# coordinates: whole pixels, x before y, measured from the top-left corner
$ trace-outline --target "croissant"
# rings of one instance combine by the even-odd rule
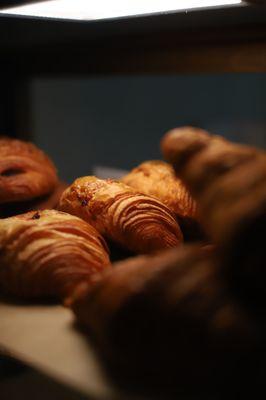
[[[76,180],[62,195],[59,205],[60,210],[76,215],[93,225],[98,231],[109,239],[134,252],[141,253],[147,253],[170,247],[178,246],[183,239],[181,231],[171,211],[157,199],[141,194],[121,182],[110,180],[101,180],[94,177],[84,177]]]
[[[56,170],[52,162],[44,153],[31,143],[29,143],[18,140],[0,137],[0,204],[17,202],[22,201],[27,201],[47,194],[53,191],[58,181]]]
[[[220,250],[221,262],[228,268],[227,273],[234,284],[240,291],[247,292],[248,301],[261,300],[264,295],[266,280],[265,257],[266,217],[266,152],[247,146],[232,143],[218,136],[213,136],[202,130],[187,127],[173,130],[166,134],[162,141],[162,150],[165,158],[173,164],[176,171],[183,180],[197,201],[202,222]],[[256,301],[257,306],[262,302]]]
[[[70,295],[72,290],[82,281],[92,281],[95,274],[109,266],[109,260],[108,249],[104,240],[94,228],[79,218],[54,210],[36,211],[9,218],[0,220],[0,286],[4,292],[24,298],[51,297],[62,299]]]
[[[196,214],[196,204],[181,181],[181,180],[176,177],[174,169],[171,165],[159,160],[154,160],[152,161],[148,161],[141,164],[135,168],[127,175],[122,178],[122,181],[126,184],[145,194],[156,197],[172,210],[178,216],[195,218]]]
[[[73,310],[78,321],[92,336],[96,342],[99,352],[108,361],[113,370],[127,371],[130,377],[135,374],[138,382],[144,375],[153,387],[158,380],[162,382],[172,376],[171,382],[181,393],[192,394],[208,393],[214,389],[232,393],[232,387],[238,387],[252,380],[254,364],[253,356],[258,356],[257,348],[260,344],[258,338],[259,329],[242,307],[231,296],[220,278],[218,269],[212,260],[212,255],[198,247],[184,246],[177,249],[170,249],[160,254],[149,256],[141,256],[117,263],[111,271],[106,271],[93,285],[81,284],[72,294],[67,303]]]

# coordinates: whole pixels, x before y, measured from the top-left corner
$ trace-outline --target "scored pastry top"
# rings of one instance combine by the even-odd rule
[[[25,201],[30,200],[35,198],[52,192],[58,182],[57,174],[55,166],[45,153],[36,147],[34,144],[4,137],[0,137],[0,204],[12,202]]]
[[[142,194],[121,182],[112,179],[102,180],[92,176],[78,178],[62,195],[59,205],[60,210],[76,215],[92,224],[98,231],[107,237],[134,252],[141,253],[147,253],[170,247],[174,247],[180,244],[183,239],[182,233],[171,210],[156,198]]]
[[[0,220],[0,286],[8,293],[26,297],[36,297],[51,296],[59,298],[69,295],[74,287],[82,281],[89,282],[93,276],[109,265],[109,250],[103,238],[92,226],[77,217],[53,210],[36,211]]]
[[[134,169],[127,175],[122,178],[122,181],[126,184],[145,194],[153,196],[159,199],[173,211],[177,216],[194,218],[196,215],[196,204],[183,183],[176,175],[173,167],[169,164],[163,161],[157,160],[153,160],[144,162]]]

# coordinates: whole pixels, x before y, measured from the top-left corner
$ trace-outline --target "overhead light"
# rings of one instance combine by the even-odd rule
[[[242,0],[54,0],[50,1],[43,1],[22,6],[16,7],[12,7],[2,10],[0,13],[4,14],[15,15],[40,17],[70,19],[87,20],[93,20],[132,16],[166,12],[170,12],[209,7],[226,6],[240,4]]]

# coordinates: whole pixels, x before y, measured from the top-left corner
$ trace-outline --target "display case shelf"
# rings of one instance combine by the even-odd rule
[[[23,121],[19,128],[30,129],[27,125],[27,90],[29,80],[37,76],[87,76],[99,74],[109,75],[122,74],[162,74],[195,73],[252,72],[266,72],[266,7],[259,5],[248,5],[244,3],[235,6],[219,7],[132,17],[92,21],[81,21],[0,15],[0,70],[3,77],[2,98],[8,100],[7,122],[1,128],[8,132],[14,132],[18,130],[16,121]],[[14,109],[14,114],[10,113],[10,109]]]
[[[92,21],[77,21],[0,15],[0,24],[1,70],[11,71],[15,70],[17,75],[80,73],[85,74],[106,73],[153,73],[220,72],[253,72],[266,71],[266,7],[243,5],[212,8],[154,15]]]

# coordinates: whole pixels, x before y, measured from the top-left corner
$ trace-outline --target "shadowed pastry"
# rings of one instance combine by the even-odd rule
[[[0,287],[7,293],[26,298],[43,297],[53,297],[61,299],[69,295],[76,285],[83,281],[90,282],[95,274],[108,267],[109,263],[108,249],[104,240],[94,228],[79,218],[54,210],[32,212],[9,218],[0,220]]]
[[[136,374],[136,381],[145,376],[145,382],[151,380],[150,385],[156,385],[156,375],[160,382],[170,379],[180,393],[208,393],[217,390],[220,394],[244,384],[243,380],[248,377],[247,381],[251,382],[254,365],[252,357],[257,357],[258,333],[257,327],[250,317],[228,292],[212,259],[211,251],[194,246],[183,246],[176,249],[171,249],[153,256],[140,256],[117,263],[111,271],[107,271],[91,286],[84,284],[79,286],[67,303],[73,309],[79,323],[94,337],[100,351],[110,364],[114,363],[113,369],[119,368],[123,371],[129,370],[129,375]]]
[[[175,169],[197,201],[202,223],[209,234],[218,245],[221,261],[234,285],[241,291],[246,292],[248,301],[255,301],[257,305],[265,304],[264,296],[266,280],[265,257],[266,215],[266,152],[247,146],[232,143],[218,136],[211,135],[204,131],[193,128],[187,127],[175,129],[166,134],[161,143],[163,153],[166,159],[172,163]]]
[[[92,176],[78,178],[62,195],[59,205],[60,210],[76,215],[93,225],[99,232],[108,238],[126,248],[134,252],[141,253],[147,253],[166,248],[178,246],[183,239],[181,231],[171,211],[157,199],[141,194],[121,182],[110,180],[102,180]]]
[[[42,210],[53,209],[57,208],[60,199],[63,192],[68,186],[65,182],[59,182],[52,193],[32,200],[21,202],[16,202],[10,203],[0,204],[0,218],[7,218],[13,216],[31,211],[37,211]]]
[[[27,201],[47,194],[53,191],[58,181],[56,170],[50,159],[39,149],[31,143],[21,141],[4,137],[0,137],[0,204]]]
[[[196,204],[188,192],[181,180],[176,177],[174,169],[171,165],[159,160],[154,160],[150,161],[146,161],[135,168],[127,175],[122,178],[122,181],[126,184],[143,193],[157,198],[167,206],[178,216],[194,218],[196,217]]]

